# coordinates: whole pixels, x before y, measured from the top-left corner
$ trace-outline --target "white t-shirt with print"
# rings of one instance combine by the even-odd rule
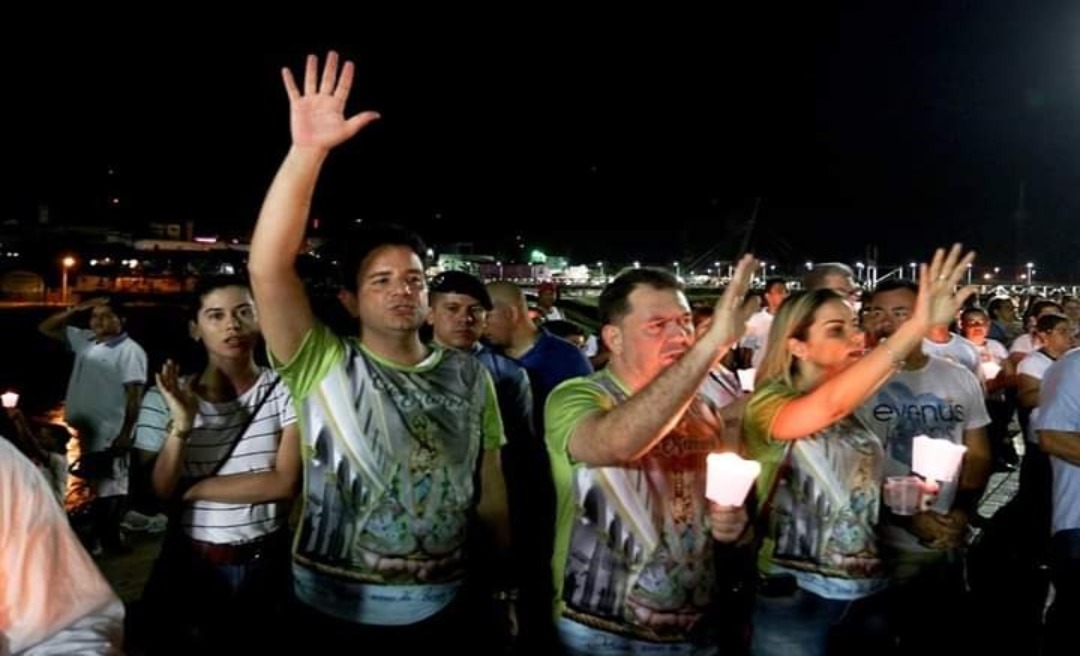
[[[925,435],[937,439],[946,439],[956,444],[964,444],[964,431],[988,426],[990,419],[984,401],[981,383],[971,372],[956,363],[931,356],[920,370],[899,370],[867,401],[857,410],[858,417],[882,438],[886,453],[885,476],[902,476],[911,474],[913,441],[916,436]],[[884,543],[904,551],[933,551],[921,545],[915,536],[902,527],[886,525],[882,527],[882,539]],[[959,474],[953,482],[943,483],[932,509],[943,514],[952,508],[958,485]]]

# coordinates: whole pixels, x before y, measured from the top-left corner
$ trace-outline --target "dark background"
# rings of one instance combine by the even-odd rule
[[[2,209],[3,220],[34,220],[44,203],[55,223],[196,221],[200,232],[244,236],[253,224],[262,195],[288,145],[287,102],[280,81],[280,66],[301,67],[304,53],[334,47],[359,63],[350,109],[377,108],[385,118],[330,158],[314,207],[329,233],[358,219],[394,219],[419,229],[431,242],[464,241],[509,260],[524,247],[568,254],[578,261],[605,259],[688,263],[717,245],[715,260],[738,250],[756,198],[762,205],[749,243],[758,254],[774,261],[862,259],[871,244],[888,263],[924,257],[931,246],[959,239],[980,249],[980,264],[1008,267],[1034,260],[1041,279],[1077,279],[1080,242],[1080,3],[1061,1],[902,1],[793,7],[782,4],[726,5],[712,12],[613,5],[518,7],[519,13],[458,9],[438,14],[416,7],[397,16],[331,13],[308,4],[246,9],[232,16],[188,5],[153,8],[153,14],[99,10],[12,22],[6,52],[10,175]],[[1020,224],[1014,219],[1022,186],[1028,214]]]

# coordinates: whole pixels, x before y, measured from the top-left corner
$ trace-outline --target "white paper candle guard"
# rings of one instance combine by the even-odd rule
[[[746,460],[733,453],[712,453],[707,456],[707,472],[706,497],[717,504],[725,506],[742,506],[746,496],[761,470],[760,463],[754,460]]]
[[[930,480],[949,482],[953,481],[958,471],[967,446],[957,444],[945,439],[934,439],[922,434],[914,438],[913,443],[912,470]]]

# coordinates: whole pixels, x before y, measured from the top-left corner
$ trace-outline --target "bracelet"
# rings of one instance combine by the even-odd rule
[[[166,425],[166,430],[167,436],[174,436],[185,442],[190,435],[192,428],[180,429],[175,426],[174,419],[170,418]]]

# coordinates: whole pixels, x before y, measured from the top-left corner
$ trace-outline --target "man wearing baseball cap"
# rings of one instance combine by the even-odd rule
[[[547,524],[535,521],[544,511],[537,503],[553,503],[553,489],[549,477],[543,476],[548,470],[546,449],[533,429],[533,399],[526,369],[516,361],[496,351],[480,341],[487,324],[487,314],[494,306],[485,285],[476,277],[463,271],[446,271],[433,278],[429,286],[429,308],[427,320],[433,331],[434,340],[439,346],[470,352],[487,368],[492,377],[507,440],[503,453],[503,462],[510,508],[511,540],[514,576],[518,589],[507,593],[510,602],[516,597],[520,645],[541,645],[544,636],[553,637],[550,610],[550,573],[551,539],[537,534]]]

